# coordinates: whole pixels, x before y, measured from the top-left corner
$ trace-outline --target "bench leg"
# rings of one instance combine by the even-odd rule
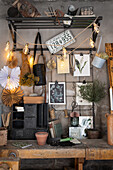
[[[75,158],[75,170],[78,170],[78,158]]]
[[[78,158],[78,170],[83,170],[84,158]]]

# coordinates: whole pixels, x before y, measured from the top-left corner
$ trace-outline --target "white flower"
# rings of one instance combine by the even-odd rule
[[[16,67],[12,69],[11,69],[7,66],[5,66],[1,69],[0,74],[0,83],[2,87],[11,90],[9,89],[13,89],[19,86],[19,79],[20,71],[20,67]]]

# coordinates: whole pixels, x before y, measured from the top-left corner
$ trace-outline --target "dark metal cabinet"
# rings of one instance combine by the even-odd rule
[[[23,103],[19,105],[14,104],[13,106],[12,117],[12,126],[10,132],[10,139],[35,139],[35,133],[38,131],[43,131],[41,130],[47,131],[48,129],[48,105],[47,103],[39,104],[23,104]],[[24,108],[24,111],[19,111],[15,108],[18,106],[20,106]]]

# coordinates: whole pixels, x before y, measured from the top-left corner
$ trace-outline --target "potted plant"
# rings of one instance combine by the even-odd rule
[[[96,53],[96,55],[93,60],[92,63],[92,65],[98,68],[102,68],[104,64],[109,57],[106,53],[102,52],[100,53]]]
[[[94,105],[104,98],[105,96],[105,84],[104,84],[98,80],[94,80],[93,83],[88,83],[85,85],[83,85],[79,87],[80,95],[82,98],[90,102],[92,102],[93,112],[93,129],[91,129],[89,130],[88,128],[88,135],[91,135],[87,137],[91,138],[98,138],[99,134],[99,132],[96,128],[95,130],[95,116]],[[97,137],[96,136],[97,134]]]

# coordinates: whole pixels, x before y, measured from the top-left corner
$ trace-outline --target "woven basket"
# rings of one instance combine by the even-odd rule
[[[8,145],[7,144],[7,129],[3,127],[1,127],[0,130],[0,146]]]

